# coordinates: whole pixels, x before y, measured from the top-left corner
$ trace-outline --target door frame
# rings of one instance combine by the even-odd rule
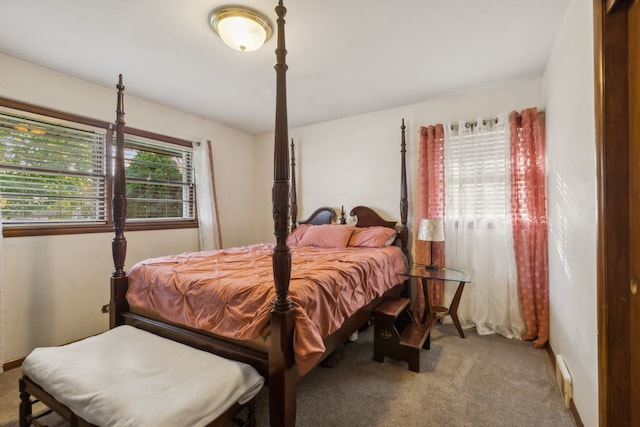
[[[597,272],[599,415],[599,426],[626,426],[630,424],[631,406],[630,397],[631,385],[630,381],[629,272],[630,249],[629,230],[629,124],[628,105],[629,89],[627,40],[628,36],[627,10],[634,0],[594,0],[595,100],[595,116],[598,176],[598,265]]]

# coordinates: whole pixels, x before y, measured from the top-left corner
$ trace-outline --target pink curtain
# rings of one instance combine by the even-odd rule
[[[423,218],[438,219],[444,219],[445,196],[444,177],[444,128],[442,124],[438,124],[420,128],[419,164],[418,173],[418,190],[414,224],[417,227]],[[415,263],[429,264],[431,253],[431,243],[422,241],[416,239],[414,240],[415,256]],[[430,291],[433,304],[438,305],[443,305],[444,295],[444,287],[440,281],[430,281],[432,287]],[[433,263],[444,267],[444,242],[433,242]],[[421,289],[419,289],[415,308],[415,313],[423,313],[424,305]],[[417,228],[414,235],[417,237]]]
[[[546,189],[545,145],[543,127],[536,108],[524,109],[519,116],[515,111],[510,114],[510,128],[511,132],[510,157],[511,212],[519,296],[527,330],[522,339],[535,341],[535,347],[541,347],[547,342],[549,333],[549,300],[548,245]]]

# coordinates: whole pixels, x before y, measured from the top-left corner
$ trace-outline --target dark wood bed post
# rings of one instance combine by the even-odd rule
[[[110,329],[123,323],[122,313],[128,310],[128,305],[125,296],[127,285],[127,278],[124,266],[126,257],[127,243],[124,235],[126,219],[126,201],[124,155],[124,88],[122,74],[120,74],[118,83],[116,86],[118,90],[116,116],[116,150],[114,180],[113,217],[115,236],[112,242],[112,251],[115,270],[111,277],[111,290],[109,310],[110,318]]]
[[[271,344],[269,352],[269,406],[271,426],[286,427],[295,425],[296,413],[296,394],[298,375],[294,360],[293,346],[294,313],[288,293],[291,269],[291,253],[287,243],[289,220],[289,190],[288,127],[286,93],[286,54],[284,29],[286,10],[281,0],[275,9],[277,16],[277,41],[275,70],[277,75],[274,156],[274,181],[272,195],[274,227],[276,239],[273,255],[273,269],[276,295],[271,312]]]
[[[291,139],[291,182],[290,197],[291,205],[290,209],[291,221],[291,231],[294,231],[297,227],[297,193],[295,171],[295,147],[293,139]]]
[[[406,156],[406,140],[405,133],[406,127],[403,117],[401,128],[401,185],[400,204],[401,226],[399,233],[402,242],[402,246],[405,256],[409,257],[408,250],[408,230],[407,226],[408,210],[407,183]]]
[[[344,208],[344,204],[343,206],[342,204],[340,213],[339,222],[340,224],[344,225],[347,223],[346,218],[346,214]]]

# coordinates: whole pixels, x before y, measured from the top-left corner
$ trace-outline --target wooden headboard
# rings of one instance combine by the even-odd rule
[[[358,206],[351,209],[350,215],[357,218],[356,227],[366,227],[381,226],[395,229],[397,222],[393,221],[387,221],[378,215],[375,211],[368,207],[364,206]]]
[[[325,224],[331,224],[337,220],[337,215],[334,209],[330,207],[320,207],[313,212],[307,219],[298,221],[298,224],[310,224],[314,225]]]
[[[396,228],[397,222],[385,220],[372,209],[366,206],[356,206],[350,212],[350,216],[356,217],[356,227],[363,227],[361,228],[379,226],[391,228],[397,231],[398,235],[396,239],[396,244],[400,246],[404,254],[408,257],[408,234],[406,226],[406,222],[401,223],[400,229]]]

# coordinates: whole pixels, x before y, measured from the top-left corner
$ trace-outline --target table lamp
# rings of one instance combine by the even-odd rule
[[[418,240],[430,242],[430,264],[424,267],[428,269],[436,269],[439,267],[433,263],[433,241],[444,241],[444,228],[442,219],[422,219],[420,223],[418,235]]]

